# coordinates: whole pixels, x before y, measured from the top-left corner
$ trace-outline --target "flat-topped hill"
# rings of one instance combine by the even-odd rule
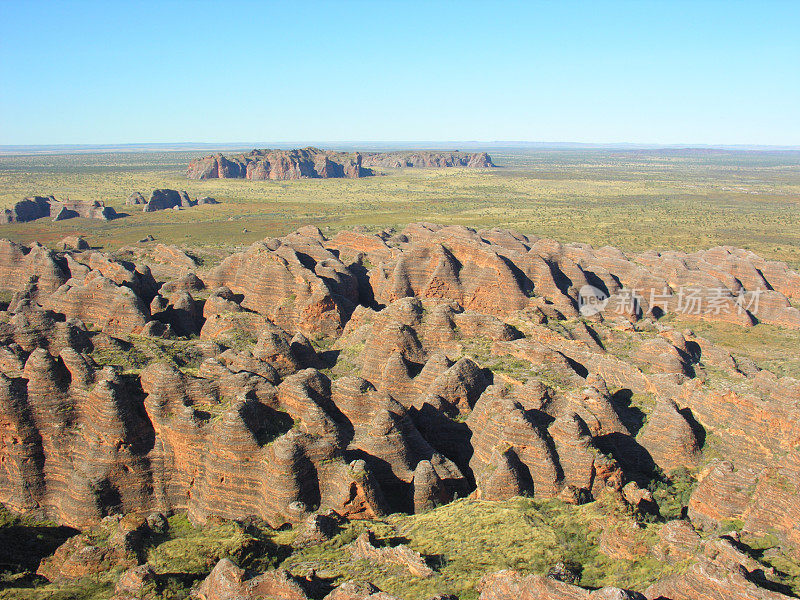
[[[480,153],[416,151],[412,152],[364,153],[355,152],[351,153],[329,151],[310,147],[301,149],[287,150],[257,149],[245,154],[234,155],[227,157],[221,154],[211,155],[191,161],[187,170],[187,178],[192,179],[238,178],[254,180],[286,180],[306,178],[356,178],[374,175],[373,170],[367,167],[421,167],[434,168],[458,166],[462,167],[483,168],[494,166],[488,154]]]
[[[420,168],[466,167],[471,168],[491,168],[496,166],[487,152],[477,152],[473,153],[456,151],[445,152],[437,151],[396,151],[390,152],[363,153],[362,164],[366,167],[401,168],[415,167]]]
[[[191,161],[187,170],[187,178],[192,179],[241,178],[255,180],[282,180],[308,178],[361,177],[372,175],[371,171],[362,167],[360,154],[327,151],[311,147],[291,150],[255,149],[248,153],[227,157],[221,154],[211,155]]]

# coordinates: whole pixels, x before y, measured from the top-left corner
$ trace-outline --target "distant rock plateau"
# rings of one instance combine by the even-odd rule
[[[442,152],[438,151],[397,151],[381,153],[363,153],[362,165],[366,167],[393,168],[436,168],[457,167],[480,168],[492,168],[496,166],[489,155],[485,152],[472,153],[455,151]]]
[[[418,167],[433,168],[454,167],[486,168],[495,166],[487,153],[480,153],[418,151],[408,152],[366,153],[348,153],[327,151],[311,147],[302,149],[288,150],[254,150],[248,153],[227,157],[221,154],[211,155],[191,161],[187,170],[187,178],[194,179],[239,178],[254,180],[288,180],[306,178],[357,178],[375,175],[372,167],[385,168]]]

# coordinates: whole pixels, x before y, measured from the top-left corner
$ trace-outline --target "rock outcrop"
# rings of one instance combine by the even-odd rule
[[[327,151],[310,147],[296,150],[254,150],[248,153],[227,157],[220,154],[212,155],[190,161],[186,176],[191,179],[241,178],[255,180],[286,180],[306,178],[355,178],[373,175],[372,167],[421,167],[432,168],[455,167],[485,168],[494,167],[490,156],[484,152],[478,153],[422,151],[375,153],[348,153]]]
[[[50,216],[51,212],[51,203],[57,202],[53,196],[32,196],[24,199],[16,203],[9,209],[4,209],[0,214],[0,223],[17,223],[30,221],[45,217]]]
[[[515,571],[502,571],[483,577],[479,586],[480,600],[648,600],[641,594],[616,588],[606,587],[592,591],[553,579],[536,575],[525,576]]]
[[[290,150],[254,150],[249,153],[228,157],[218,154],[192,160],[187,170],[187,178],[192,179],[239,178],[255,180],[284,180],[306,178],[320,178],[363,177],[373,174],[370,170],[362,168],[362,154],[325,151],[317,148],[309,147],[304,149]]]
[[[198,587],[196,597],[200,600],[255,600],[263,598],[279,598],[283,600],[311,600],[301,582],[285,571],[280,569],[254,576],[249,576],[228,559],[222,559],[216,565],[209,575]]]
[[[90,250],[90,246],[86,239],[81,236],[69,236],[62,239],[60,243],[62,250],[69,251],[71,250],[76,251]]]
[[[746,561],[720,542],[711,551],[704,541],[733,528],[744,538],[769,536],[789,552],[800,550],[799,381],[764,370],[687,329],[674,329],[662,315],[682,313],[678,298],[684,286],[715,292],[715,309],[690,316],[734,327],[766,323],[796,329],[800,276],[788,267],[730,247],[692,253],[626,254],[614,249],[564,244],[505,231],[413,224],[399,233],[341,233],[329,240],[314,226],[258,242],[207,269],[184,249],[160,245],[116,255],[93,252],[71,242],[61,251],[0,241],[0,286],[9,293],[0,307],[0,502],[15,510],[34,510],[65,525],[86,526],[116,514],[186,511],[192,520],[260,518],[272,526],[304,523],[297,548],[326,542],[342,519],[373,519],[395,512],[426,513],[465,496],[492,501],[524,496],[579,505],[602,499],[632,515],[689,519],[665,525],[650,550],[630,541],[632,530],[610,525],[600,537],[599,550],[611,560],[632,560],[648,552],[670,565],[694,559],[688,570],[660,582],[659,593],[668,598],[700,597],[728,587],[744,598],[770,598]],[[599,598],[628,592],[572,589],[565,584],[507,574],[485,583],[484,598],[537,597]],[[409,548],[382,545],[367,536],[352,546],[359,558],[406,566],[424,577],[426,562]],[[582,311],[585,285],[604,292],[609,306],[634,287],[640,299],[626,310]],[[244,598],[258,580],[222,566]],[[78,570],[83,541],[59,555],[59,563]],[[679,506],[666,506],[659,495],[670,485],[673,490]],[[187,200],[177,192],[157,196],[180,205]],[[147,575],[130,573],[130,587]]]
[[[301,230],[282,239],[268,239],[250,246],[245,252],[232,255],[210,271],[205,280],[210,287],[226,286],[236,293],[242,294],[242,306],[266,316],[273,322],[288,330],[311,334],[322,333],[330,335],[341,331],[359,299],[357,279],[332,251],[325,248],[323,239],[318,229]]]
[[[145,198],[140,192],[137,191],[132,193],[126,201],[125,204],[135,206],[142,205],[146,204],[147,200]]]
[[[143,205],[143,212],[153,212],[161,210],[180,208],[187,208],[195,205],[186,192],[169,189],[155,189],[152,193],[149,200]]]
[[[54,221],[60,221],[78,217],[108,221],[120,217],[114,208],[107,206],[101,201],[74,201],[67,200],[60,202],[51,202],[50,213]]]
[[[432,576],[434,572],[428,565],[423,556],[404,545],[389,547],[376,547],[374,535],[368,531],[360,535],[352,544],[351,551],[354,558],[366,560],[381,565],[399,565],[408,570],[409,574],[414,577],[425,578]]]
[[[403,168],[411,167],[420,168],[464,167],[473,168],[488,168],[495,167],[490,156],[485,152],[472,153],[455,151],[448,152],[436,151],[398,151],[394,152],[374,153],[363,153],[363,163],[364,167]]]
[[[52,196],[32,196],[17,203],[10,209],[6,209],[0,213],[0,223],[16,223],[30,221],[45,217],[52,217],[55,222],[79,217],[106,221],[114,219],[120,216],[112,207],[106,206],[103,201],[85,201],[57,200]]]

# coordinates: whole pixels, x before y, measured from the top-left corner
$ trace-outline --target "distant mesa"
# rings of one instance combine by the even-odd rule
[[[305,178],[357,178],[375,175],[373,167],[393,168],[412,167],[438,168],[455,166],[478,168],[494,167],[490,156],[485,153],[443,152],[426,152],[422,151],[377,153],[348,153],[328,151],[312,147],[302,149],[286,150],[261,149],[229,157],[219,154],[211,155],[190,161],[186,176],[190,179],[236,178],[255,180],[291,180]]]
[[[15,204],[12,208],[3,210],[0,214],[0,224],[28,222],[45,217],[53,217],[53,221],[59,221],[79,217],[109,221],[120,216],[112,207],[105,206],[104,201],[74,201],[66,200],[62,201],[56,200],[54,196],[35,196],[26,198]]]
[[[186,176],[190,179],[241,178],[255,180],[287,180],[305,178],[353,178],[373,175],[372,171],[362,168],[362,154],[325,151],[317,148],[309,148],[290,150],[253,150],[249,153],[226,157],[221,154],[212,155],[194,160],[189,164]]]
[[[414,167],[419,168],[436,168],[457,167],[480,168],[492,168],[496,166],[492,161],[491,157],[486,152],[470,153],[456,151],[448,152],[416,151],[401,151],[397,152],[377,153],[364,153],[362,162],[365,167],[400,168]]]

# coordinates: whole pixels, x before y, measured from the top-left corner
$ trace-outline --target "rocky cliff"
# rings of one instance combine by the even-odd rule
[[[49,216],[55,221],[59,221],[78,217],[103,220],[112,220],[119,216],[112,207],[107,207],[103,201],[74,201],[68,200],[60,201],[51,196],[45,197],[39,195],[21,200],[10,209],[6,209],[0,213],[0,223],[14,223],[30,221]]]
[[[204,205],[219,204],[214,198],[206,197],[195,199],[191,199],[188,193],[183,190],[161,189],[155,189],[151,194],[149,199],[145,199],[144,195],[138,191],[132,193],[126,201],[126,205],[131,206],[142,207],[142,212],[153,212],[170,209],[181,209]]]
[[[367,167],[390,168],[406,168],[410,167],[425,168],[463,167],[474,168],[490,168],[495,167],[490,156],[485,152],[472,153],[455,151],[448,152],[430,151],[399,151],[397,152],[371,153],[363,153],[363,165]]]
[[[657,520],[663,508],[651,491],[690,475],[696,486],[680,507],[689,531],[711,536],[735,529],[744,536],[772,536],[789,555],[799,556],[800,382],[759,368],[687,329],[672,328],[668,317],[676,315],[744,328],[760,322],[788,329],[800,328],[800,275],[786,266],[728,246],[695,253],[626,253],[493,230],[414,224],[397,233],[341,233],[329,239],[314,227],[258,242],[205,271],[178,248],[160,246],[132,261],[89,250],[57,252],[0,241],[0,283],[11,296],[0,312],[0,502],[16,510],[36,510],[61,523],[85,528],[112,514],[186,511],[195,522],[256,516],[275,526],[301,523],[325,510],[350,519],[373,519],[395,512],[423,514],[460,497],[504,501],[521,495],[576,504],[610,500]],[[742,598],[770,598],[750,575],[730,575],[730,583],[718,583],[719,550],[710,551],[688,571],[658,584],[652,598],[706,598],[729,585]],[[507,574],[485,582],[481,598],[551,597],[578,598],[622,597],[615,591],[590,592]],[[610,553],[627,552],[613,536],[603,543]],[[686,289],[699,299],[686,308]]]
[[[410,152],[366,153],[347,153],[327,151],[311,147],[297,150],[254,150],[249,153],[227,157],[220,154],[203,157],[192,161],[187,170],[187,178],[192,179],[238,178],[256,180],[284,180],[306,178],[350,178],[370,176],[374,174],[370,167],[423,167],[432,168],[455,167],[486,168],[495,166],[487,153],[478,153],[420,151]]]
[[[309,147],[295,150],[253,150],[249,153],[226,157],[220,154],[203,157],[192,161],[187,170],[187,177],[191,179],[244,178],[254,180],[285,180],[305,178],[322,178],[361,177],[372,175],[371,171],[362,167],[362,154],[325,151],[317,148]]]

